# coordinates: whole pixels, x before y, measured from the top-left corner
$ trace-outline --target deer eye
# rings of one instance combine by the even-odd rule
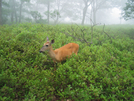
[[[48,45],[45,46],[48,47]]]

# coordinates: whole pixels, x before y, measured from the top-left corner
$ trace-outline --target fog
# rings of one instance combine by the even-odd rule
[[[125,8],[125,2],[126,4],[127,0],[0,0],[1,3],[0,4],[1,5],[0,10],[0,17],[1,21],[0,24],[4,24],[23,23],[27,22],[34,23],[52,24],[71,23],[71,24],[74,23],[85,25],[86,24],[133,24],[133,20],[131,20],[125,21],[121,14],[123,11],[124,6]]]
[[[128,24],[131,22],[126,21],[122,18],[123,19],[120,19],[121,15],[121,10],[118,8],[114,7],[114,8],[108,10],[109,14],[107,13],[106,17],[105,15],[104,18],[100,19],[98,18],[100,17],[98,13],[97,21],[98,20],[97,22],[100,23],[104,24],[102,23],[109,24]],[[79,21],[74,21],[72,20],[68,17],[67,16],[64,20],[64,22],[69,23],[67,22],[76,23],[81,23],[80,19]],[[89,24],[89,23],[86,19],[85,24]]]

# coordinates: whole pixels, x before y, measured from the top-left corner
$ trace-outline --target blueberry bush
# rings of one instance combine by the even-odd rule
[[[68,25],[64,24],[52,26],[54,25],[33,24],[28,23],[23,24],[7,25],[0,26],[0,101],[16,101],[20,100],[25,101],[84,101],[107,101],[128,100],[132,101],[134,98],[134,35],[134,25],[107,25],[105,28],[105,32],[107,32],[111,39],[102,31],[103,26],[95,26],[93,32],[93,44],[89,45],[63,33],[64,32],[75,35],[73,30],[71,30],[72,26],[76,33],[78,33],[76,37],[80,37],[81,33],[80,30],[84,28],[86,29],[85,34],[85,38],[89,43],[91,40],[91,26],[81,26],[76,30],[77,25]],[[39,51],[42,46],[46,41],[47,35],[51,41],[51,39],[55,39],[55,43],[53,45],[54,49],[58,48],[68,43],[73,42],[78,43],[80,47],[79,50],[78,55],[73,54],[70,58],[65,61],[61,63],[56,63],[56,70],[54,70],[54,64],[52,60],[47,53],[39,53]]]

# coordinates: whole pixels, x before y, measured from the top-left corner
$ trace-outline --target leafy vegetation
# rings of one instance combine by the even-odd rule
[[[125,20],[134,19],[134,14],[133,16],[134,8],[134,0],[127,0],[126,6],[123,8],[123,11],[122,16]]]
[[[102,31],[103,26],[95,26],[93,33],[93,44],[89,46],[86,43],[75,40],[70,36],[63,34],[63,32],[67,32],[74,35],[74,31],[70,30],[77,28],[77,38],[79,33],[81,34],[80,30],[84,28],[85,34],[85,39],[90,42],[91,40],[91,26],[79,26],[79,30],[76,25],[59,25],[51,26],[53,25],[33,24],[27,23],[25,24],[16,24],[11,26],[7,25],[0,26],[0,100],[2,101],[21,100],[26,101],[30,100],[35,101],[44,100],[46,101],[57,100],[61,101],[62,100],[86,101],[94,100],[111,100],[115,101],[120,100],[128,100],[132,101],[134,98],[133,94],[134,94],[134,38],[134,29],[133,25],[110,25],[105,27],[105,32],[107,32],[112,39],[112,43],[110,38]],[[71,58],[62,63],[57,63],[55,72],[54,68],[54,64],[52,60],[48,55],[46,51],[44,54],[38,52],[45,41],[47,36],[51,39],[55,39],[55,43],[53,45],[54,49],[58,48],[70,42],[74,42],[79,44],[80,47],[77,57],[74,53]]]

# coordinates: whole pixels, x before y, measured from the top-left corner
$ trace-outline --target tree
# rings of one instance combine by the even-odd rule
[[[2,25],[2,0],[0,0],[0,25]]]
[[[50,12],[50,17],[54,20],[54,24],[55,24],[59,23],[59,19],[62,20],[60,19],[62,15],[63,18],[67,16],[65,15],[64,17],[64,13],[68,14],[66,13],[68,12],[64,11],[67,4],[68,0],[54,0],[56,1],[52,3],[53,9],[54,10]],[[67,9],[68,9],[68,8],[67,7]]]
[[[50,2],[51,1],[47,0],[47,10],[48,8],[47,13],[48,11],[47,17],[48,23],[49,25],[49,19],[50,7]]]
[[[1,19],[1,24],[5,24],[7,21],[10,15],[10,11],[9,7],[10,9],[9,0],[3,0],[5,1],[2,0],[2,4],[0,5],[2,5],[0,11],[1,9],[1,15],[0,13]]]
[[[19,23],[21,23],[22,10],[23,4],[26,2],[30,2],[30,0],[20,0],[20,5],[19,18]]]
[[[38,22],[38,21],[42,19],[42,18],[41,14],[37,11],[31,11],[30,13],[34,19],[37,24]]]
[[[60,14],[58,10],[55,10],[51,13],[50,14],[51,18],[53,19],[55,24],[57,24],[59,17],[60,19]]]
[[[125,20],[134,19],[134,0],[128,0],[128,3],[127,1],[125,8],[124,6],[122,16]]]
[[[2,15],[1,13],[0,16],[2,16],[2,24],[6,24],[4,23],[10,24],[8,23],[12,24],[13,22],[17,22],[15,23],[20,22],[21,22],[23,16],[25,19],[29,14],[30,16],[29,11],[29,6],[31,6],[27,3],[31,1],[29,0],[2,0],[2,9],[1,8],[0,10],[2,10]],[[22,3],[21,7],[20,8],[21,1]],[[25,12],[25,16],[24,14]]]
[[[39,3],[43,3],[47,5],[47,12],[46,10],[45,15],[47,15],[47,22],[49,25],[49,21],[50,15],[49,17],[50,13],[50,3],[54,0],[38,0]]]
[[[101,9],[105,9],[110,7],[108,3],[111,3],[109,1],[105,0],[83,0],[84,2],[84,7],[83,12],[82,23],[81,23],[83,26],[85,19],[86,14],[89,10],[91,13],[90,14],[90,18],[87,19],[90,20],[92,19],[92,23],[96,24],[96,17],[97,11]],[[90,8],[88,11],[89,6]]]
[[[83,15],[82,19],[82,23],[81,23],[83,26],[85,19],[85,18],[87,11],[88,7],[89,7],[93,0],[83,0],[84,2]]]
[[[18,20],[17,16],[17,14],[16,11],[17,13],[16,7],[17,3],[16,5],[16,0],[11,0],[9,1],[10,7],[11,18],[11,22],[14,22],[14,17],[15,19],[16,24]]]
[[[64,22],[65,18],[68,18],[72,20],[72,22],[76,21],[77,20],[81,20],[81,10],[83,7],[83,5],[80,5],[84,2],[81,0],[60,0],[60,9],[58,10],[60,14],[61,18],[61,20],[63,20]],[[57,2],[57,6],[58,8],[58,4]]]
[[[107,0],[93,0],[92,5],[91,3],[92,8],[91,13],[92,17],[91,17],[93,21],[94,24],[96,24],[96,15],[98,10],[103,9],[109,8],[111,7],[107,4],[111,2],[107,2]]]
[[[56,24],[57,24],[60,17],[61,17],[60,14],[60,7],[61,1],[60,0],[56,0],[56,2],[55,2],[57,6],[57,10],[54,10],[52,14],[51,12],[51,18],[53,18],[55,23]]]

